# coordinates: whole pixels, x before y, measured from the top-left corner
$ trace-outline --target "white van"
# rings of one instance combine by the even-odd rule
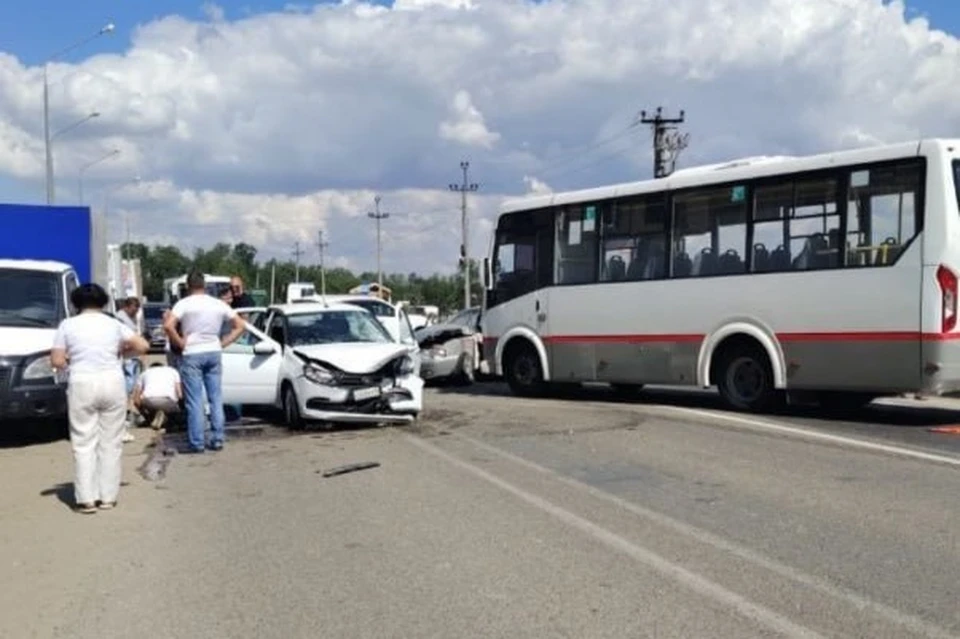
[[[58,383],[49,359],[55,333],[62,320],[74,313],[68,297],[79,285],[78,275],[69,264],[54,261],[0,259],[0,382],[0,420],[39,418],[58,418],[66,415],[66,386]]]

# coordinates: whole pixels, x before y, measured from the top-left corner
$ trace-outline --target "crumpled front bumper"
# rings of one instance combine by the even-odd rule
[[[317,384],[305,379],[300,380],[300,388],[297,394],[302,417],[308,420],[351,423],[411,423],[422,410],[424,380],[418,376],[409,375],[385,381],[379,386],[333,386]]]

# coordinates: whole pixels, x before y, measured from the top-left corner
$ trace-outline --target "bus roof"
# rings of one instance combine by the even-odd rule
[[[940,150],[952,151],[960,148],[960,139],[926,139],[879,146],[839,151],[809,156],[758,156],[677,170],[665,178],[643,180],[572,191],[561,192],[507,200],[500,206],[500,213],[537,209],[545,207],[685,188],[781,174],[809,171],[837,166],[861,164],[918,155],[932,146]]]

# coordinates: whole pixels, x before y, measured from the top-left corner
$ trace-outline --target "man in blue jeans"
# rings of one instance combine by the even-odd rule
[[[187,416],[190,452],[203,453],[208,446],[212,450],[221,450],[224,443],[224,416],[221,387],[222,373],[222,349],[237,340],[245,329],[243,321],[231,307],[222,301],[207,294],[203,274],[194,270],[187,277],[188,295],[178,301],[164,321],[164,328],[172,346],[181,351],[180,370]],[[212,432],[209,445],[205,436],[204,389],[209,403],[210,420]],[[231,330],[221,337],[224,323],[230,323]],[[179,321],[180,333],[176,330]]]

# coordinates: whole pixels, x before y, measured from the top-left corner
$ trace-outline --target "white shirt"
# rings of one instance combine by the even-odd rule
[[[124,341],[134,336],[135,332],[111,316],[100,312],[83,312],[76,316],[65,319],[59,326],[54,338],[53,349],[63,349],[67,354],[70,373],[84,373],[120,370],[121,365],[120,352]]]
[[[152,398],[167,398],[173,401],[178,401],[178,396],[176,390],[181,381],[180,375],[176,369],[168,366],[155,366],[146,369],[141,375],[139,382],[142,396]]]
[[[117,318],[132,330],[135,331],[137,330],[137,324],[133,318],[131,318],[127,312],[121,309],[116,315]]]
[[[221,331],[224,323],[231,320],[237,315],[236,311],[222,301],[207,294],[192,294],[182,299],[175,304],[172,310],[173,316],[180,321],[182,331],[186,344],[183,354],[187,355],[221,351]]]

